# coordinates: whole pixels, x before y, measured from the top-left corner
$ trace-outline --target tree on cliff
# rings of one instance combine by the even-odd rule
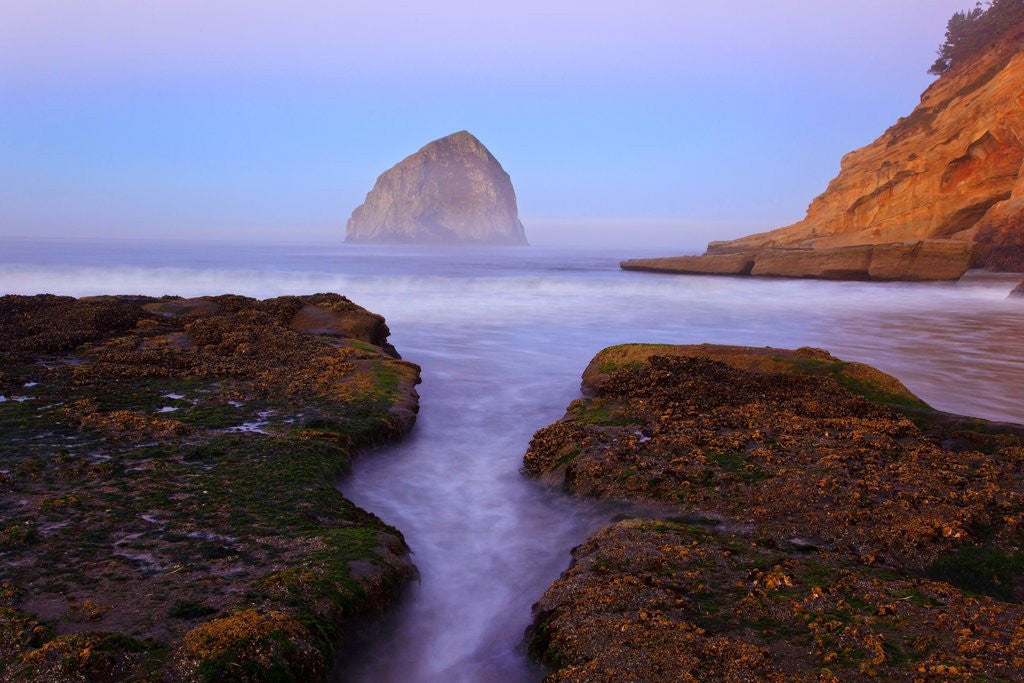
[[[984,6],[979,1],[974,9],[956,12],[948,22],[945,41],[938,50],[938,58],[929,70],[931,74],[942,75],[967,58],[986,48],[1014,28],[1024,27],[1024,0],[991,0]]]

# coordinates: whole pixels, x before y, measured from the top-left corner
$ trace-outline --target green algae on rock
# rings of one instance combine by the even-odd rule
[[[583,495],[659,503],[665,516],[691,525],[638,521],[604,530],[575,552],[574,564],[538,605],[530,638],[534,652],[554,667],[551,680],[682,680],[706,677],[777,679],[879,675],[905,679],[963,674],[1009,678],[1024,675],[1024,635],[1019,604],[1024,598],[1024,428],[953,416],[931,409],[897,380],[866,365],[843,361],[823,351],[713,346],[622,345],[600,352],[584,373],[585,398],[572,402],[564,419],[537,432],[524,459],[526,472]],[[740,585],[753,567],[721,567],[706,573],[715,558],[748,555],[793,597],[770,610],[748,597],[757,592]],[[894,623],[888,605],[907,591],[924,591],[936,604]],[[841,577],[846,602],[816,615],[807,601],[829,594]],[[807,567],[839,578],[829,583],[805,581]],[[665,553],[688,557],[674,570]],[[971,643],[961,631],[983,624]],[[857,615],[843,613],[857,599]]]
[[[649,520],[627,520],[601,530],[574,551],[572,565],[536,605],[528,640],[531,653],[553,667],[547,681],[702,680],[830,681],[878,678],[882,680],[1018,680],[1024,669],[1024,606],[969,594],[945,582],[898,574],[879,568],[838,562],[830,556],[777,548],[753,536],[708,531],[679,523]]]
[[[584,390],[595,391],[607,379],[610,373],[623,368],[638,368],[653,356],[697,356],[721,361],[740,369],[774,373],[829,376],[854,393],[877,403],[891,403],[908,407],[929,408],[897,379],[866,364],[844,361],[821,349],[805,347],[794,351],[768,347],[758,348],[709,344],[691,345],[644,344],[624,344],[606,348],[598,353],[585,370],[583,376]]]
[[[323,679],[345,627],[357,615],[382,608],[415,572],[400,532],[345,499],[334,486],[335,477],[347,468],[355,449],[397,438],[412,428],[417,408],[418,367],[396,358],[383,319],[336,294],[257,300],[235,296],[182,298],[11,296],[0,298],[0,501],[5,520],[0,531],[0,623],[0,679],[117,680],[128,678],[195,680]]]

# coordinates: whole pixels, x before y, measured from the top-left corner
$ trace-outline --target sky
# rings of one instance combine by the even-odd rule
[[[630,243],[691,245],[781,226],[801,219],[808,204],[837,172],[842,154],[870,142],[917,104],[950,14],[974,3],[963,0],[730,0],[699,3],[680,0],[519,0],[508,2],[357,0],[0,0],[0,236],[131,237],[248,241],[340,241],[346,220],[381,172],[433,139],[464,128],[478,136],[511,175],[527,234],[533,244]]]

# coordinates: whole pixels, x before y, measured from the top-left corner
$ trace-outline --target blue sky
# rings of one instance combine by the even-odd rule
[[[782,225],[801,218],[808,203],[837,171],[841,154],[869,142],[916,104],[949,15],[972,3],[959,0],[736,0],[726,3],[523,0],[513,3],[441,2],[298,2],[162,0],[34,0],[0,5],[0,235],[162,237],[315,241],[341,239],[346,219],[380,172],[432,139],[463,128],[475,133],[513,176],[523,221],[534,244],[583,239],[589,226],[609,242],[642,241],[689,244]]]

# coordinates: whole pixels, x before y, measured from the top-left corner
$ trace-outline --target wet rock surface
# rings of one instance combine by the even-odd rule
[[[906,680],[949,677],[1018,678],[1024,674],[1024,526],[1024,428],[944,414],[929,408],[896,379],[863,364],[845,362],[821,350],[699,346],[626,345],[603,350],[583,374],[587,397],[572,403],[564,419],[537,432],[524,459],[525,472],[581,495],[661,503],[667,511],[661,520],[631,520],[603,530],[574,551],[573,564],[538,603],[529,637],[532,652],[552,666],[551,680],[823,679],[879,676]]]
[[[197,298],[8,296],[0,298],[0,559],[0,677],[4,680],[221,680],[322,679],[348,623],[357,615],[383,607],[414,571],[401,533],[346,500],[333,486],[356,449],[397,438],[412,428],[417,408],[418,367],[395,358],[383,319],[336,294],[257,300],[236,296]]]

